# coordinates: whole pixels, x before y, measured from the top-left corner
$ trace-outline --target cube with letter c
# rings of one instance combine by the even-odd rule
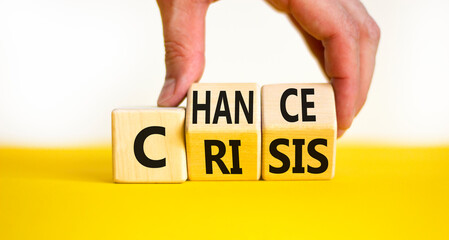
[[[112,113],[112,138],[114,170],[114,181],[120,183],[178,183],[186,181],[187,177],[185,145],[184,134],[185,112],[185,108],[148,108],[130,109],[115,109]]]

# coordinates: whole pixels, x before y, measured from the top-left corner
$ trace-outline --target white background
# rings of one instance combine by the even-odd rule
[[[0,145],[48,146],[67,146],[97,144],[110,144],[110,113],[113,108],[133,106],[154,106],[164,79],[164,52],[160,16],[155,0],[0,0]],[[367,103],[342,141],[372,142],[421,145],[449,143],[449,0],[367,0],[363,3],[381,27],[382,37],[378,54],[376,71]],[[202,82],[257,82],[261,85],[271,83],[308,82],[321,82],[325,81],[315,61],[308,52],[301,38],[284,15],[274,11],[264,2],[259,0],[223,0],[211,5],[207,18],[207,63]]]

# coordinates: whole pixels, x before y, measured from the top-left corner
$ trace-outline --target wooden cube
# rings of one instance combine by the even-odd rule
[[[201,83],[192,85],[188,93],[186,115],[186,139],[188,174],[190,180],[258,180],[260,176],[260,117],[259,92],[257,84],[247,83],[221,84],[207,84]]]
[[[266,180],[295,180],[328,179],[333,178],[335,169],[336,131],[337,130],[335,104],[333,90],[331,84],[277,84],[262,86],[262,178]]]
[[[112,112],[112,138],[114,170],[114,181],[121,183],[177,183],[184,182],[187,178],[184,134],[185,112],[185,108],[149,108],[147,109],[117,109]]]

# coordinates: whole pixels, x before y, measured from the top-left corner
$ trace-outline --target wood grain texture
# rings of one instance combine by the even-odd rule
[[[335,168],[336,128],[336,116],[333,90],[331,84],[279,84],[263,86],[261,91],[262,105],[262,178],[266,180],[298,180],[321,179],[330,179],[334,176]],[[302,106],[307,107],[304,115]],[[282,115],[282,105],[286,106]],[[282,103],[283,94],[286,104]],[[314,89],[304,91],[301,89]]]
[[[257,84],[249,83],[217,84],[206,84],[202,83],[192,85],[188,93],[186,113],[186,139],[188,174],[190,180],[258,180],[260,177],[260,166],[261,162],[260,157],[261,145],[260,136],[260,109],[259,92]],[[203,110],[195,110],[193,105],[206,103],[206,95],[209,90],[210,109],[208,114]],[[219,160],[223,163],[221,168],[217,161],[208,161],[206,156],[214,155],[219,155],[223,153]],[[241,174],[237,169],[235,161],[238,157]],[[207,173],[207,161],[212,168],[212,172]],[[236,105],[236,96],[240,95],[239,106]],[[221,142],[224,152],[215,144]],[[250,111],[250,95],[252,98],[252,111]],[[214,144],[208,146],[207,141],[214,141]],[[193,119],[196,111],[197,117],[197,123]],[[221,116],[216,117],[217,112],[221,112]],[[208,124],[206,115],[210,115]],[[210,150],[209,155],[207,155],[208,148]],[[240,104],[243,100],[244,107]],[[197,97],[195,101],[194,97],[195,93]],[[247,110],[246,115],[243,109]],[[239,115],[238,121],[236,115]]]
[[[185,108],[149,108],[147,109],[117,109],[112,112],[112,135],[114,174],[114,181],[121,183],[176,183],[185,182],[187,175],[184,134],[185,112]],[[165,137],[161,134],[152,134],[144,138],[143,147],[144,154],[149,158],[156,160],[160,160],[165,158],[165,166],[156,168],[150,167],[146,167],[137,160],[134,148],[135,141],[138,134],[149,127],[163,127],[165,130]]]

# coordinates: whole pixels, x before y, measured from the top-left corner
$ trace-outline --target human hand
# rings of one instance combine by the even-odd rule
[[[334,89],[335,97],[339,138],[351,126],[353,119],[362,108],[366,100],[374,70],[376,53],[380,37],[380,29],[359,0],[322,0],[318,1],[306,0],[267,0],[274,8],[286,13],[302,35],[330,81]],[[158,101],[158,106],[176,106],[183,100],[191,84],[199,81],[204,70],[205,60],[204,56],[205,44],[205,18],[207,10],[213,0],[158,0],[163,25],[166,54],[166,79]]]

